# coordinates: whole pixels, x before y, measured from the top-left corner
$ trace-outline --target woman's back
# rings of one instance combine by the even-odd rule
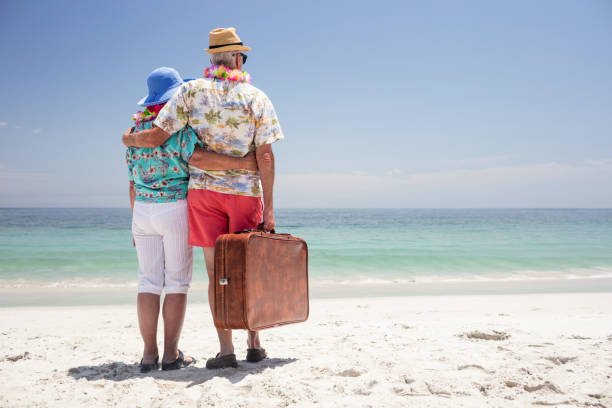
[[[188,126],[175,133],[164,143],[160,146],[155,148],[139,148],[131,147],[127,149],[126,158],[129,171],[129,179],[134,182],[136,200],[152,202],[169,202],[187,198],[189,175],[188,162],[196,146],[200,144],[197,136],[193,130]],[[144,113],[135,114],[136,125],[134,131],[146,130],[151,128],[157,112],[150,112],[146,109]]]

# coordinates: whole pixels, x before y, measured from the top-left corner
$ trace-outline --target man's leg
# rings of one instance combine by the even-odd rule
[[[156,333],[157,335],[158,318],[160,306],[160,296],[152,293],[139,293],[137,299],[137,308],[140,332],[144,342],[144,348],[142,360],[142,364],[152,364],[158,355],[157,338]]]
[[[247,344],[248,348],[256,349],[260,349],[261,347],[259,336],[259,332],[257,331],[248,331],[248,333]]]
[[[209,281],[208,296],[211,313],[214,313],[214,247],[203,247],[204,254]],[[217,330],[220,346],[220,356],[231,354],[234,354],[234,348],[232,340],[232,330],[218,329]]]
[[[263,208],[262,202],[259,197],[241,196],[232,196],[234,203],[232,207],[233,210],[230,217],[230,223],[229,230],[233,232],[249,229],[256,229],[261,221],[262,220]],[[247,345],[249,349],[261,349],[261,346],[258,331],[248,331]]]

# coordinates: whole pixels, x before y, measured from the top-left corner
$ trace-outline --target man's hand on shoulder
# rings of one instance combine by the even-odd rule
[[[132,128],[124,133],[122,139],[123,144],[127,147],[150,148],[161,146],[171,135],[167,133],[159,127],[153,126],[153,128],[133,133]]]
[[[123,134],[122,139],[123,144],[127,147],[130,147],[129,143],[129,138],[130,134],[134,131],[134,127],[131,127]]]

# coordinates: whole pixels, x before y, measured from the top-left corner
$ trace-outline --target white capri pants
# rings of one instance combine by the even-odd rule
[[[193,249],[188,243],[189,233],[187,200],[182,200],[166,203],[151,203],[135,200],[132,223],[132,231],[135,242],[139,264],[138,275],[139,279],[138,288],[138,293],[151,293],[160,295],[163,289],[166,294],[179,293],[183,294],[187,293],[192,279],[193,259]]]

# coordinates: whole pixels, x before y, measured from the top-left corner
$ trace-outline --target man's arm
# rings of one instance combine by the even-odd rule
[[[258,164],[254,153],[252,152],[243,157],[233,157],[209,151],[199,146],[195,148],[194,152],[189,161],[189,164],[204,170],[223,170],[242,169],[256,171],[258,170]]]
[[[273,188],[275,172],[274,157],[271,144],[265,144],[256,149],[256,157],[260,175],[263,192],[264,211],[263,216],[264,231],[271,231],[275,226],[273,199]]]
[[[149,148],[157,147],[163,144],[171,135],[166,132],[157,126],[154,126],[150,129],[132,133],[134,128],[128,129],[123,135],[122,141],[126,147]]]

